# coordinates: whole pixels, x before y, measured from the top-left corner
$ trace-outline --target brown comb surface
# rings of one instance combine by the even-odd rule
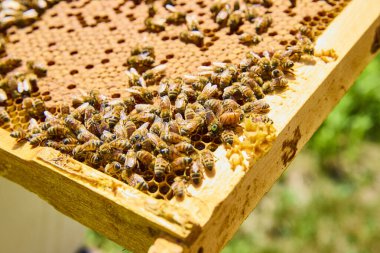
[[[255,24],[245,21],[236,34],[229,34],[229,28],[219,29],[217,24],[213,20],[209,9],[213,2],[209,0],[199,1],[177,1],[176,9],[190,15],[196,16],[205,35],[204,46],[198,47],[193,44],[186,44],[179,40],[179,33],[186,30],[186,25],[166,25],[166,30],[159,33],[152,33],[145,31],[144,20],[148,15],[146,3],[136,5],[131,1],[109,0],[97,1],[81,0],[61,2],[45,13],[42,18],[31,26],[22,29],[12,28],[8,30],[9,42],[7,46],[7,54],[27,60],[38,60],[46,62],[48,66],[48,77],[43,79],[39,80],[39,87],[49,107],[60,101],[71,101],[71,97],[79,92],[78,88],[84,90],[98,89],[106,95],[114,97],[118,97],[124,93],[123,89],[127,87],[128,79],[124,72],[129,67],[125,64],[132,48],[138,44],[154,46],[156,54],[156,65],[167,63],[166,76],[181,76],[186,73],[195,72],[200,65],[207,65],[215,61],[237,63],[249,49],[257,52],[282,48],[287,45],[295,45],[296,41],[295,35],[300,24],[308,25],[313,28],[317,35],[325,29],[327,25],[342,9],[348,1],[336,0],[332,1],[298,0],[296,8],[290,8],[290,2],[286,0],[275,1],[274,5],[269,8],[259,7],[261,14],[268,13],[273,17],[273,24],[266,33],[262,34],[263,40],[258,45],[248,47],[239,43],[238,34],[245,32],[255,34]],[[165,18],[169,13],[162,5],[161,0],[156,3],[158,9],[157,17]]]

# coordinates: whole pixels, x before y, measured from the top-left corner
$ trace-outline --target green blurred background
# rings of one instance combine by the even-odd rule
[[[224,249],[223,253],[233,253],[308,252],[380,252],[380,98],[380,54],[366,68],[350,90],[340,102],[294,161],[287,171],[264,198]],[[122,248],[92,231],[88,231],[85,243],[92,248],[97,248],[106,253],[127,252]]]

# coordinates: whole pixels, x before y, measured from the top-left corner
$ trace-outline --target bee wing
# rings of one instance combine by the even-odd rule
[[[159,73],[163,73],[166,69],[167,65],[165,64],[161,64],[159,65],[158,65],[155,67],[151,69],[154,73],[158,74]]]
[[[259,55],[252,51],[251,50],[248,54],[248,55],[253,57],[259,60],[262,58],[259,56]]]
[[[133,86],[129,88],[124,89],[126,90],[126,91],[132,94],[142,95],[142,94],[141,90],[137,90],[136,87],[137,86]]]
[[[177,12],[177,10],[174,6],[170,4],[166,4],[165,7],[168,11],[173,12]]]
[[[212,111],[208,109],[207,108],[205,116],[206,122],[205,122],[207,125],[214,121],[216,118],[215,114]]]
[[[160,137],[153,133],[148,132],[147,135],[147,137],[151,140],[152,140],[156,147],[157,146],[158,146],[160,141],[160,139],[159,141]]]
[[[223,62],[212,62],[212,65],[219,68],[223,68],[227,67],[227,64]]]
[[[171,107],[171,103],[169,98],[166,94],[166,96],[162,97],[160,103],[161,108],[169,108]]]
[[[35,129],[39,127],[37,120],[33,118],[31,118],[29,122],[28,130],[30,130]]]
[[[141,125],[138,129],[138,130],[147,129],[150,123],[149,122],[145,122],[145,123]]]
[[[178,96],[175,102],[175,107],[177,108],[181,108],[186,105],[186,101],[187,101],[186,95],[182,95],[184,96]],[[182,92],[181,94],[183,94]]]
[[[197,81],[198,77],[194,75],[186,74],[183,76],[185,82],[187,83],[191,83]]]

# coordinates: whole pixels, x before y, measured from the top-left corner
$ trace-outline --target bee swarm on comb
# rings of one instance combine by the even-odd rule
[[[128,88],[118,88],[118,97],[113,98],[96,89],[82,93],[71,100],[71,106],[64,103],[46,107],[44,100],[49,100],[49,92],[40,94],[37,81],[47,76],[47,67],[36,61],[26,61],[27,71],[16,72],[22,63],[21,59],[6,56],[6,39],[0,39],[0,73],[2,77],[0,89],[0,125],[12,131],[11,136],[19,141],[27,140],[34,146],[47,146],[58,150],[154,197],[163,199],[182,198],[186,195],[186,187],[190,184],[200,186],[206,173],[215,170],[216,159],[213,153],[219,146],[224,145],[232,168],[240,165],[247,169],[250,165],[245,162],[244,152],[248,155],[250,164],[267,152],[275,138],[274,122],[265,115],[271,110],[265,99],[266,95],[283,91],[288,87],[289,77],[293,77],[293,65],[305,58],[315,57],[314,42],[318,32],[304,24],[293,31],[294,43],[286,43],[280,49],[255,51],[251,47],[265,44],[266,35],[276,21],[270,10],[274,5],[272,1],[248,1],[214,1],[210,6],[211,21],[218,27],[215,31],[226,29],[227,36],[233,37],[246,48],[244,56],[239,62],[210,62],[199,67],[198,72],[172,76],[167,75],[167,64],[157,60],[159,54],[152,45],[137,45],[130,50],[130,55],[125,57],[123,66],[128,68],[125,72],[128,79]],[[177,35],[179,41],[193,46],[202,51],[207,46],[209,32],[195,14],[190,15],[173,1],[163,1],[162,5],[149,1],[141,32],[158,35],[170,26],[182,29]],[[44,10],[59,1],[38,1],[39,6],[28,4],[23,5],[18,1],[9,0],[2,3],[0,11],[7,13],[10,8],[15,15],[0,21],[0,29],[4,31],[12,25],[24,26],[33,22]],[[332,50],[323,53],[320,57],[337,58]],[[242,28],[246,23],[255,28],[249,32]],[[296,8],[296,1],[290,1],[291,8]],[[36,10],[36,16],[31,15],[31,9]]]

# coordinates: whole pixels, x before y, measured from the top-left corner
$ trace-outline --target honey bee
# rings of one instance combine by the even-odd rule
[[[129,96],[122,99],[125,107],[125,112],[127,113],[131,112],[134,108],[136,104],[136,101],[134,97],[133,96]]]
[[[157,135],[154,133],[150,132],[146,134],[147,138],[152,141],[156,149],[162,154],[164,154],[168,152],[168,146],[165,141],[164,141]]]
[[[242,12],[238,10],[235,10],[230,14],[228,19],[227,21],[227,25],[230,29],[230,33],[234,33],[234,32],[238,31],[239,27],[244,23],[244,16]]]
[[[231,99],[225,99],[224,101],[223,99],[222,106],[223,110],[229,110],[227,109],[235,110],[239,108],[240,108],[240,106],[235,100]]]
[[[32,146],[36,146],[39,145],[43,142],[48,139],[48,136],[44,133],[40,133],[36,134],[32,134],[30,138],[29,137],[29,141]]]
[[[66,145],[73,144],[77,144],[78,142],[78,140],[76,138],[72,137],[68,137],[64,139],[63,138],[62,143]]]
[[[205,102],[204,107],[207,109],[211,109],[214,113],[215,115],[219,115],[222,110],[222,101],[218,99],[210,99]]]
[[[182,12],[177,11],[175,7],[172,5],[166,5],[165,8],[171,12],[167,18],[166,19],[166,23],[169,24],[179,25],[185,23],[186,21],[186,14]]]
[[[262,37],[258,35],[253,35],[249,33],[244,33],[239,36],[239,41],[241,44],[248,45],[255,45],[259,44],[262,40]]]
[[[11,57],[7,57],[9,58],[3,59],[0,62],[0,73],[1,75],[5,75],[9,72],[20,66],[21,66],[22,60],[18,58]]]
[[[167,172],[169,166],[169,162],[165,160],[162,156],[163,155],[158,155],[156,159],[155,158],[154,169],[154,173],[156,177],[161,178],[165,175],[165,172]]]
[[[225,4],[223,8],[216,14],[215,18],[215,22],[221,26],[225,26],[230,15],[231,11],[231,6],[229,4]]]
[[[175,149],[182,153],[189,154],[195,151],[195,150],[192,144],[185,142],[181,142],[174,145]]]
[[[240,85],[239,90],[242,95],[245,99],[243,99],[247,102],[251,101],[255,101],[256,99],[256,97],[254,91],[250,88],[248,86]]]
[[[186,24],[188,31],[199,31],[200,29],[199,23],[198,22],[195,16],[186,16]]]
[[[152,154],[147,151],[143,150],[141,150],[136,152],[136,156],[139,162],[145,166],[148,167],[151,165],[155,158]]]
[[[28,135],[26,131],[22,129],[17,129],[19,130],[15,130],[10,133],[10,136],[17,139],[17,141],[21,141],[26,139]]]
[[[60,150],[58,149],[62,146],[61,145],[60,143],[56,141],[48,140],[47,142],[46,140],[45,146],[50,147],[54,149]]]
[[[269,124],[273,124],[273,121],[266,115],[252,115],[251,117],[251,121],[255,123],[257,122]]]
[[[142,124],[139,128],[134,131],[130,138],[130,142],[133,144],[134,144],[140,141],[145,137],[148,132],[148,130],[149,122],[145,122],[147,123]]]
[[[44,101],[38,98],[34,98],[36,99],[33,99],[33,116],[39,117],[43,117],[42,116],[44,113],[46,109],[46,107]]]
[[[200,164],[199,160],[197,160],[193,162],[190,170],[190,177],[192,181],[195,185],[199,185],[201,183],[203,176],[201,166],[202,168],[201,162]]]
[[[188,75],[184,75],[184,80],[186,83],[190,83],[194,89],[198,91],[202,91],[205,86],[209,81],[209,79],[203,76],[198,76],[192,75],[186,74]]]
[[[299,30],[299,33],[303,36],[305,36],[312,40],[314,39],[314,34],[313,30],[309,27],[305,26],[300,26],[298,30]]]
[[[175,159],[181,156],[181,154],[173,145],[169,145],[168,147],[169,148],[162,151],[164,152],[161,152],[162,156],[167,160],[171,162]]]
[[[136,130],[136,125],[132,122],[134,121],[127,120],[127,121],[120,123],[122,124],[117,124],[114,128],[114,132],[117,138],[123,138],[121,139],[129,138]]]
[[[111,147],[110,143],[102,143],[97,149],[100,155],[105,156],[103,155],[108,155],[112,153],[112,145]]]
[[[122,177],[128,184],[137,189],[144,192],[148,190],[148,188],[149,188],[147,183],[142,176],[139,175],[135,173],[128,175],[125,173],[126,174],[122,174]]]
[[[214,135],[218,134],[222,127],[222,126],[215,114],[210,110],[207,110],[206,113],[206,120],[205,122],[207,126],[208,132],[209,132],[213,135]]]
[[[153,123],[154,120],[156,116],[155,114],[146,112],[142,112],[140,113],[134,114],[130,116],[130,120],[134,123],[138,125],[144,123]]]
[[[190,141],[185,137],[173,132],[171,132],[168,130],[167,130],[161,134],[161,139],[168,143],[175,144],[179,143],[183,141],[188,141],[186,142]]]
[[[146,18],[144,22],[146,27],[147,31],[155,33],[157,33],[161,32],[165,30],[165,24],[166,20],[165,19],[161,19],[149,17],[147,18]]]
[[[144,113],[148,112],[149,113],[160,114],[160,109],[157,105],[151,104],[137,104],[135,107],[136,112],[141,113],[139,112],[144,112]]]
[[[227,1],[225,0],[215,0],[217,1],[213,1],[213,3],[210,8],[211,13],[215,16],[216,15],[222,10],[227,3]]]
[[[30,134],[34,134],[41,133],[42,130],[36,119],[32,118],[33,119],[30,119],[28,127],[28,131]]]
[[[233,144],[234,141],[235,135],[234,131],[229,129],[225,129],[221,134],[222,141],[226,144],[230,145],[234,145]]]
[[[275,89],[282,89],[287,87],[288,85],[288,81],[284,76],[280,76],[276,78],[273,78],[269,83],[270,86],[269,91],[271,91]],[[264,83],[263,88],[264,92],[268,87],[267,87]]]
[[[124,165],[127,171],[131,172],[136,168],[138,164],[137,161],[137,157],[135,151],[131,150],[128,150],[125,161]]]
[[[184,113],[188,103],[188,96],[183,92],[181,92],[177,97],[175,101],[175,111],[179,113]]]
[[[120,163],[121,164],[125,164],[126,160],[126,155],[121,152],[115,151],[114,151],[111,156],[112,160],[114,160]]]
[[[70,144],[66,145],[62,144],[64,145],[60,145],[59,149],[61,152],[68,153],[72,153],[72,152],[76,146],[76,144]]]
[[[197,100],[199,103],[203,104],[209,99],[216,95],[218,92],[218,90],[217,85],[213,85],[210,83],[208,83],[204,88],[200,94],[198,95]]]
[[[98,139],[98,137],[90,132],[86,129],[85,128],[81,128],[78,132],[77,138],[80,142],[84,143],[92,139]]]
[[[161,97],[160,103],[161,111],[160,116],[163,120],[167,122],[171,119],[172,115],[171,108],[171,104],[170,100],[168,96],[163,96],[165,97]]]
[[[180,40],[185,43],[189,43],[194,44],[199,47],[203,46],[204,40],[204,36],[202,32],[197,30],[193,30],[195,31],[184,31],[180,33]]]
[[[241,111],[239,110],[227,110],[220,115],[219,118],[220,123],[224,126],[233,126],[239,124],[243,117],[243,115]]]
[[[303,36],[300,36],[299,35],[297,44],[295,46],[291,46],[287,48],[287,56],[289,56],[289,59],[295,61],[299,61],[303,55],[307,55],[312,56],[314,55],[314,46],[311,40],[307,37]]]
[[[241,80],[242,84],[247,86],[251,88],[251,90],[255,93],[255,97],[259,99],[263,98],[265,95],[262,90],[262,89],[258,83],[253,79],[248,77],[249,78],[242,78]]]
[[[258,34],[262,34],[266,32],[271,25],[273,21],[271,16],[267,15],[264,15],[264,16],[256,18],[256,27],[255,27],[257,35]]]
[[[146,86],[146,83],[143,77],[138,73],[136,69],[132,67],[132,68],[128,69],[130,70],[125,71],[125,73],[128,77],[128,81],[130,86],[142,86],[142,87]]]
[[[153,64],[155,60],[154,58],[145,54],[141,54],[137,55],[134,55],[130,56],[127,60],[128,65],[142,72],[145,71],[150,68]],[[146,81],[141,81],[144,82]]]
[[[91,106],[90,105],[87,101],[86,103],[84,103],[75,109],[70,113],[70,116],[74,118],[75,119],[80,121],[84,117],[84,113],[87,108]]]
[[[156,15],[157,11],[157,9],[155,5],[153,4],[149,4],[148,11],[148,16],[150,17],[154,17]]]
[[[106,130],[105,129],[100,137],[101,140],[105,142],[110,142],[116,139],[117,135]],[[115,127],[116,129],[116,126]]]
[[[91,164],[94,165],[98,165],[101,161],[101,157],[96,153],[95,153],[90,152],[85,154],[85,160]]]
[[[136,55],[143,54],[148,55],[154,58],[155,56],[154,47],[150,46],[145,46],[137,45],[131,49],[131,55]]]
[[[181,91],[182,86],[184,82],[182,78],[178,77],[174,79],[169,79],[168,85],[169,83],[168,92],[168,96],[171,101],[174,101],[177,97]]]
[[[237,82],[236,82],[232,84],[232,85],[225,88],[224,88],[222,97],[224,98],[222,99],[228,99],[232,98],[236,95],[237,96],[241,96],[240,89],[241,84]]]
[[[190,157],[179,157],[175,159],[174,159],[170,165],[171,169],[174,171],[183,170],[192,163],[192,158]]]
[[[200,160],[202,164],[207,170],[212,171],[214,167],[215,163],[215,159],[213,154],[210,150],[206,149],[200,151]]]
[[[103,115],[99,114],[95,114],[85,121],[85,127],[92,133],[96,135],[101,135],[102,130],[103,130],[109,127],[107,125],[103,120]]]
[[[20,77],[17,83],[17,92],[22,95],[30,95],[32,90],[32,83],[36,82],[36,76],[34,75],[30,75],[26,76]]]
[[[190,106],[186,106],[188,107],[185,110],[184,115],[186,120],[190,120],[196,117],[196,112],[195,114],[194,108],[193,110]]]
[[[260,15],[257,9],[258,8],[253,5],[251,6],[246,6],[245,11],[245,16],[248,21],[252,23],[256,18]]]
[[[126,91],[132,94],[136,100],[144,101],[144,102],[148,103],[152,103],[153,97],[153,95],[151,91],[145,87],[135,86],[131,86],[131,87],[126,89]]]
[[[79,149],[83,152],[90,152],[95,151],[99,148],[104,144],[104,142],[100,140],[90,140],[88,141],[83,144],[79,146],[82,147]]]
[[[236,66],[232,64],[229,64],[222,72],[219,76],[219,87],[222,89],[226,87],[235,79],[238,72],[238,70]]]
[[[52,126],[47,129],[47,134],[51,136],[55,136],[59,137],[66,136],[69,132],[70,134],[70,130],[66,127],[62,125],[54,125],[56,126]]]
[[[180,133],[183,135],[191,135],[194,133],[203,125],[204,121],[199,115],[196,115],[194,118],[184,121],[181,125]]]
[[[83,124],[80,121],[76,120],[73,116],[69,115],[67,116],[66,116],[64,120],[66,127],[67,127],[72,130],[72,131],[77,132],[81,129],[82,126],[83,128]]]
[[[186,182],[183,178],[179,177],[176,177],[174,180],[173,185],[172,183],[171,188],[175,197],[181,199],[183,198],[186,192]]]
[[[104,169],[104,172],[109,175],[114,177],[118,175],[120,172],[122,168],[121,164],[118,162],[114,161],[112,162],[107,164]]]
[[[111,148],[116,149],[122,151],[129,150],[131,147],[131,145],[128,140],[118,139],[116,139],[114,140],[110,142],[109,141],[109,146],[110,144]]]
[[[7,111],[4,109],[3,108],[0,112],[0,125],[2,125],[8,122],[10,122],[10,120],[11,120],[9,115]]]
[[[146,85],[153,85],[157,83],[164,75],[166,68],[166,64],[161,64],[157,66],[156,66],[153,68],[146,70],[142,75],[142,77]],[[144,83],[143,85],[140,86],[144,86]]]
[[[41,62],[28,61],[26,64],[28,69],[36,75],[38,76],[36,77],[45,77],[47,74],[47,69],[45,65]]]
[[[164,125],[163,120],[159,117],[157,116],[151,126],[149,130],[150,132],[155,134],[159,136],[160,136],[162,132],[164,129]]]

